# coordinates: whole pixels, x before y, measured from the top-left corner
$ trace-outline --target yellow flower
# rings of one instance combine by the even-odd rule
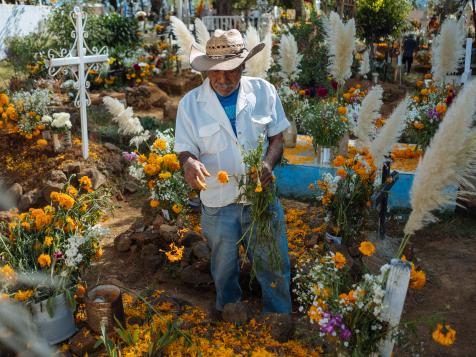
[[[217,174],[217,179],[221,184],[225,184],[229,182],[229,177],[227,172],[225,171],[219,171]]]
[[[46,146],[48,144],[47,140],[43,139],[39,139],[38,141],[37,139],[37,145],[40,146]]]
[[[425,96],[429,94],[429,93],[428,89],[424,89],[426,88],[423,89],[420,91],[421,95]]]
[[[74,197],[77,196],[78,192],[76,188],[73,186],[69,185],[66,190],[66,192],[70,195]]]
[[[72,208],[75,202],[74,198],[70,196],[67,194],[55,192],[52,192],[50,196],[50,197],[54,202],[58,202],[61,207],[68,210]]]
[[[438,113],[441,114],[445,113],[447,109],[447,108],[446,104],[442,103],[438,103],[435,108]]]
[[[165,252],[165,254],[170,263],[171,262],[176,262],[181,260],[183,255],[184,250],[184,246],[178,247],[172,242],[169,246],[171,251]]]
[[[153,148],[155,148],[161,150],[165,150],[167,147],[167,142],[163,139],[158,138],[158,139],[155,140],[153,144]]]
[[[155,199],[154,199],[150,201],[150,207],[155,208],[156,208],[160,205],[160,201],[159,201]]]
[[[15,300],[20,301],[25,301],[32,297],[33,295],[33,291],[31,290],[22,291],[24,290],[18,290],[14,295]]]
[[[336,171],[336,175],[342,177],[340,178],[345,178],[347,176],[347,172],[346,171],[344,168],[340,168]]]
[[[51,246],[53,241],[53,237],[49,236],[46,236],[44,239],[44,245],[48,247],[50,247]]]
[[[103,251],[102,247],[100,247],[96,250],[95,254],[95,257],[98,258],[102,257],[103,255]]]
[[[410,281],[409,285],[411,289],[419,290],[419,289],[423,288],[426,283],[426,275],[424,271],[420,270],[415,270],[413,265],[412,264],[412,269],[410,275]]]
[[[51,264],[51,257],[49,255],[45,254],[41,254],[38,258],[37,260],[41,267],[43,268],[47,266],[49,267]]]
[[[372,256],[375,252],[375,247],[371,242],[367,241],[362,241],[359,247],[359,250],[363,255],[368,256]]]
[[[91,192],[92,190],[92,184],[91,179],[87,176],[83,176],[79,179],[79,183],[82,189],[86,190],[87,192]]]
[[[172,207],[172,209],[175,214],[179,214],[182,210],[182,209],[181,205],[175,204]]]
[[[450,325],[438,323],[436,329],[433,331],[432,336],[433,340],[439,344],[445,346],[449,346],[453,344],[454,344],[456,337],[456,332]]]
[[[0,106],[4,106],[9,104],[9,98],[6,94],[2,93],[0,93]]]
[[[263,190],[260,182],[259,181],[255,189],[255,192],[258,193],[262,192],[262,190]]]
[[[419,130],[424,128],[425,126],[424,124],[418,121],[415,121],[413,124],[413,125],[416,129],[420,129]]]
[[[167,180],[167,179],[171,178],[172,174],[168,171],[166,171],[164,172],[159,174],[159,179],[163,180]]]
[[[86,289],[84,285],[79,283],[76,288],[76,292],[79,297],[83,297],[85,295],[86,291]]]
[[[419,88],[423,86],[424,82],[422,80],[418,80],[416,83],[416,86]]]
[[[337,269],[340,269],[344,267],[346,263],[346,259],[344,255],[342,253],[338,252],[336,252],[333,258],[332,258]]]
[[[0,280],[4,281],[7,283],[15,283],[16,279],[16,274],[12,267],[8,264],[7,264],[0,268]]]
[[[347,112],[347,108],[342,106],[339,106],[337,109],[338,113],[341,115],[345,115]]]
[[[144,167],[144,173],[149,176],[151,176],[156,174],[158,170],[158,167],[156,165],[150,164],[146,164]]]

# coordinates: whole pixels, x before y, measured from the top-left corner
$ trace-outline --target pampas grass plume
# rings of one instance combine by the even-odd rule
[[[382,165],[386,154],[388,154],[394,144],[399,138],[404,127],[404,123],[408,108],[409,102],[409,98],[405,98],[394,110],[389,118],[381,129],[377,136],[370,145],[369,150],[374,160],[375,165],[379,167]]]
[[[379,116],[379,111],[382,105],[382,100],[383,90],[381,86],[377,85],[371,89],[363,100],[359,111],[358,122],[354,132],[355,136],[357,136],[359,146],[369,147],[371,141],[371,137],[375,130],[374,122]]]
[[[179,48],[178,54],[181,62],[185,69],[190,67],[189,61],[190,53],[192,45],[195,41],[192,34],[184,23],[178,18],[174,16],[171,16],[172,29],[174,34],[177,39],[177,41]]]
[[[143,132],[143,128],[138,118],[134,116],[132,107],[125,108],[123,104],[118,100],[108,96],[103,98],[103,102],[107,109],[113,117],[113,121],[117,123],[119,128],[118,130],[120,134],[127,135],[137,135]]]
[[[293,35],[291,33],[287,34],[282,34],[279,45],[279,57],[278,62],[281,68],[279,75],[285,81],[290,82],[296,79],[300,72],[299,66],[302,58],[302,55],[298,53],[298,48],[297,43]]]
[[[433,42],[432,49],[432,69],[433,77],[436,82],[445,83],[447,75],[450,73],[456,72],[459,64],[465,54],[465,50],[464,45],[466,37],[466,34],[464,30],[464,20],[462,17],[458,22],[454,19],[447,18],[443,23],[441,27],[440,32]]]
[[[210,35],[207,28],[200,18],[196,18],[195,21],[196,36],[199,47],[202,51],[203,52],[205,52],[206,46],[207,41],[210,39]]]
[[[329,58],[328,71],[340,85],[344,84],[345,80],[349,78],[351,74],[351,67],[353,60],[353,52],[355,48],[355,32],[356,32],[354,19],[349,20],[345,25],[336,12],[331,12],[328,18],[326,18],[323,24],[326,34],[326,43],[328,48]]]
[[[359,70],[359,74],[363,76],[366,76],[370,71],[370,64],[369,51],[367,50],[364,51],[363,56],[361,63],[360,61]]]
[[[435,210],[449,204],[453,201],[453,197],[444,191],[448,186],[461,184],[465,187],[469,187],[473,192],[463,192],[468,195],[475,195],[474,187],[469,181],[476,171],[476,129],[472,128],[473,116],[476,110],[476,80],[472,80],[464,86],[442,121],[416,171],[410,194],[412,211],[404,229],[405,235],[411,235],[428,223],[436,221],[436,217],[431,212]]]
[[[265,36],[263,42],[266,46],[262,50],[246,62],[245,69],[245,74],[252,77],[256,77],[265,78],[270,67],[272,63],[272,36],[269,31]],[[253,26],[249,26],[245,34],[245,41],[247,49],[251,50],[255,46],[260,43],[259,33]]]

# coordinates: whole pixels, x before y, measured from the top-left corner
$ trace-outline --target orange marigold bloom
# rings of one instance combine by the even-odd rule
[[[415,121],[413,124],[413,125],[416,129],[420,129],[419,130],[424,128],[425,126],[424,124],[418,121]]]
[[[178,204],[174,204],[172,207],[172,211],[176,214],[179,214],[182,210],[182,206]]]
[[[347,172],[344,168],[340,168],[336,171],[336,175],[342,177],[340,178],[345,178],[347,176]]]
[[[312,183],[310,183],[308,187],[310,190],[314,190],[315,189],[315,185]]]
[[[87,176],[82,176],[79,180],[81,187],[82,188],[87,191],[90,192],[92,191],[92,184],[91,179]]]
[[[219,171],[217,174],[217,181],[222,184],[225,184],[229,182],[229,177],[227,172],[225,171]]]
[[[439,344],[445,346],[450,346],[450,345],[454,344],[456,337],[456,332],[450,325],[446,324],[444,325],[440,323],[438,323],[436,329],[433,331],[432,336],[433,340]]]
[[[149,176],[155,175],[157,173],[158,169],[156,165],[150,164],[146,164],[144,167],[144,173]]]
[[[263,190],[261,185],[259,182],[255,189],[255,192],[258,193],[262,192],[262,190]]]
[[[38,262],[43,269],[45,267],[48,266],[48,268],[51,264],[51,257],[47,254],[41,254],[37,259]]]
[[[47,140],[43,139],[39,139],[38,141],[37,139],[37,145],[40,146],[46,146],[48,144]]]
[[[438,113],[441,114],[445,113],[447,109],[447,108],[446,104],[442,103],[438,103],[435,108]]]
[[[363,255],[368,256],[372,256],[375,252],[375,247],[371,242],[367,241],[362,241],[359,247],[359,250]]]
[[[413,289],[418,290],[423,288],[426,283],[426,275],[424,271],[420,270],[415,270],[413,264],[410,276],[410,281],[409,285],[411,289]]]
[[[338,113],[341,115],[345,115],[347,112],[347,108],[342,106],[339,106],[337,109]]]
[[[160,205],[160,201],[155,199],[154,199],[150,201],[150,207],[155,208],[156,208]]]
[[[18,301],[25,301],[32,297],[33,295],[33,291],[31,290],[22,291],[24,290],[18,290],[14,295],[14,299]]]
[[[431,79],[432,78],[432,74],[430,73],[426,73],[424,76],[425,79]]]
[[[332,259],[333,259],[335,265],[337,269],[341,269],[345,266],[346,262],[347,264],[345,256],[341,253],[340,252],[336,252]]]
[[[333,166],[338,167],[344,165],[346,160],[345,159],[342,155],[338,155],[333,161]]]
[[[423,86],[424,82],[422,80],[418,80],[416,83],[416,86],[419,88]]]
[[[86,290],[85,286],[81,284],[77,284],[76,292],[79,297],[83,297],[85,295],[86,291]]]
[[[425,96],[429,94],[429,93],[428,89],[423,89],[420,91],[421,95]]]
[[[153,144],[153,147],[160,150],[165,150],[167,147],[167,142],[163,139],[158,138],[158,139],[155,140]]]

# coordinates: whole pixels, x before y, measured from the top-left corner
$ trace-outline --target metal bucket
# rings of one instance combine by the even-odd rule
[[[52,317],[47,310],[47,300],[31,304],[33,319],[38,329],[39,334],[45,338],[50,345],[54,345],[67,339],[76,332],[76,327],[73,312],[64,294],[60,294],[52,298],[52,304],[51,304],[53,315]]]

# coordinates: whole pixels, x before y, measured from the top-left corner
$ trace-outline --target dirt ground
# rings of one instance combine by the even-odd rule
[[[476,310],[472,308],[476,302],[476,282],[474,278],[476,271],[476,219],[454,214],[444,216],[440,222],[417,234],[414,240],[414,253],[413,260],[417,266],[425,271],[427,276],[427,284],[421,291],[409,291],[402,320],[408,322],[413,321],[417,323],[418,339],[414,336],[394,352],[399,356],[476,356],[476,333],[473,328],[473,322],[476,318]],[[117,253],[113,246],[114,237],[123,232],[141,215],[140,210],[142,199],[139,195],[125,197],[124,201],[117,202],[115,213],[105,224],[110,230],[108,237],[103,241],[105,254],[93,267],[87,278],[89,285],[101,282],[111,282],[124,285],[133,290],[139,292],[147,288],[162,289],[166,295],[182,299],[209,312],[215,297],[213,287],[197,288],[185,285],[175,278],[173,269],[166,266],[154,274],[148,274],[143,271],[137,255],[129,253]],[[439,346],[431,340],[431,332],[437,317],[442,318],[457,330],[456,343],[450,347]],[[389,224],[389,236],[399,237],[402,225],[394,221]],[[285,208],[303,204],[285,200],[284,204]],[[255,307],[259,305],[259,298],[251,297],[250,304]]]

